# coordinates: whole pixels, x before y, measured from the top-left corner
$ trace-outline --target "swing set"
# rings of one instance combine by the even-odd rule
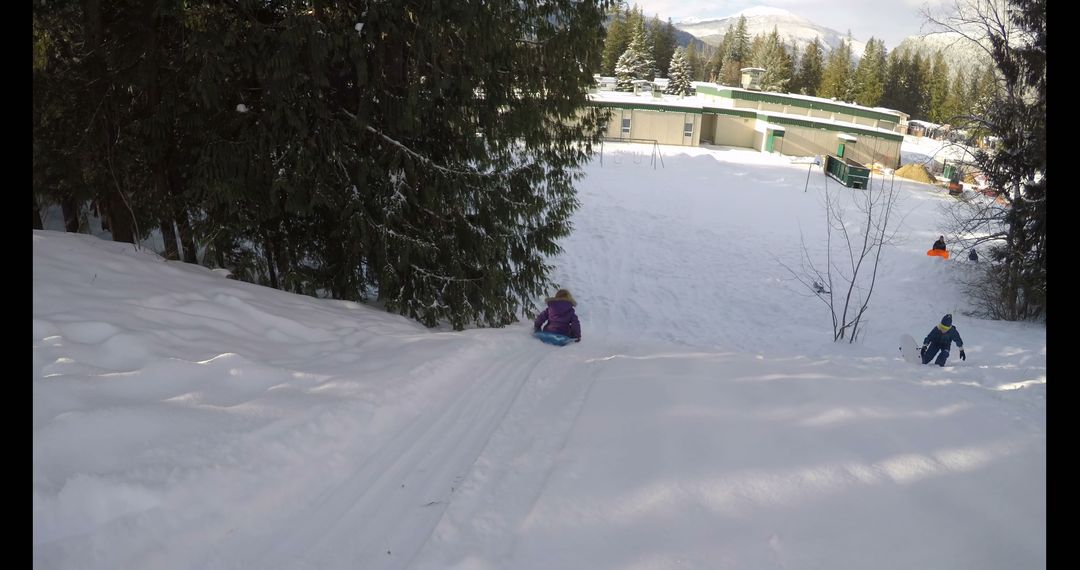
[[[604,146],[605,141],[616,142],[625,142],[651,145],[650,165],[655,169],[658,159],[662,168],[664,166],[657,139],[635,138],[614,138],[604,137],[601,139],[600,160],[600,165],[603,166],[605,149]],[[632,160],[634,164],[642,164],[644,157],[644,153],[639,147],[635,147]],[[617,165],[622,164],[623,160],[618,152],[613,152],[612,162]]]

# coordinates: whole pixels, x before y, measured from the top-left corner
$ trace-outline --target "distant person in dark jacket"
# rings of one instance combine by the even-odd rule
[[[946,250],[946,246],[943,235],[939,237],[934,243],[932,249],[939,250]]]
[[[952,314],[945,314],[940,323],[936,325],[924,339],[923,347],[920,351],[923,364],[927,364],[937,356],[935,363],[943,367],[950,353],[951,343],[955,341],[958,348],[961,360],[967,360],[963,347],[963,342],[957,330],[952,324]]]
[[[555,296],[546,299],[547,308],[538,315],[534,321],[534,331],[544,331],[569,336],[579,343],[581,339],[581,330],[580,323],[574,309],[576,302],[568,290],[562,288],[556,292]]]
[[[971,249],[970,254],[969,252],[968,259],[971,261],[976,262],[980,261],[977,253],[975,249]]]

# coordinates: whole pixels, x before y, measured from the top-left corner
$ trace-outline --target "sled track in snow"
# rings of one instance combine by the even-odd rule
[[[535,374],[519,393],[517,402],[493,434],[455,499],[423,545],[416,550],[417,558],[406,567],[410,570],[442,570],[451,559],[459,561],[480,552],[486,553],[485,560],[495,568],[510,567],[520,528],[530,515],[546,489],[550,478],[588,400],[594,384],[602,369],[601,359],[595,358],[596,346],[582,351],[575,351],[572,357],[561,353],[553,360],[545,363],[544,372]],[[483,528],[483,548],[475,544],[463,545],[453,538],[455,532],[474,533],[477,527]],[[439,536],[440,528],[450,536]]]
[[[352,474],[326,490],[310,508],[297,516],[297,526],[268,549],[259,566],[287,568],[320,567],[403,568],[419,549],[445,511],[456,481],[462,480],[510,409],[539,362],[551,353],[546,350],[496,350],[481,351],[465,363],[464,369],[454,372],[473,378],[472,383],[444,405],[440,402],[429,405],[406,427],[378,447]]]

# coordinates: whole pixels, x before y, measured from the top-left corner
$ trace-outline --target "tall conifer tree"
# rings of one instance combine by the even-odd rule
[[[611,1],[525,0],[466,3],[450,0],[411,0],[365,4],[277,1],[105,3],[86,1],[35,5],[35,197],[63,197],[66,188],[86,187],[120,188],[130,220],[164,224],[171,214],[182,234],[178,211],[190,212],[193,242],[205,247],[204,263],[225,264],[241,278],[297,292],[355,300],[376,298],[387,308],[427,324],[498,326],[514,321],[550,288],[548,257],[557,253],[575,207],[574,182],[600,135],[605,114],[588,105],[587,92],[600,59],[604,17]],[[95,124],[87,143],[72,144],[65,125]],[[64,83],[101,89],[97,100],[65,96]],[[93,45],[94,58],[80,58]]]
[[[617,90],[622,91],[633,91],[632,81],[645,79],[650,80],[655,76],[655,63],[652,58],[643,21],[635,31],[628,47],[619,60],[616,66]]]
[[[668,87],[665,93],[685,96],[691,94],[691,88],[690,69],[686,57],[686,51],[681,47],[675,49],[671,62]]]
[[[798,93],[809,95],[818,95],[818,90],[821,83],[821,79],[824,66],[824,55],[819,41],[816,37],[807,47],[803,53],[800,62],[799,68],[797,73]]]

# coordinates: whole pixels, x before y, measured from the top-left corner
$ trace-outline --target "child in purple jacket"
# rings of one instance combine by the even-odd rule
[[[534,331],[543,331],[560,334],[570,337],[579,343],[581,339],[581,332],[580,323],[574,309],[576,302],[568,290],[561,289],[556,292],[555,296],[546,299],[547,308],[538,315],[534,322]]]

